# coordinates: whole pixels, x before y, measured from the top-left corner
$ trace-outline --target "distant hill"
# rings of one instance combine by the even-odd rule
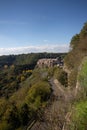
[[[4,56],[0,56],[0,66],[7,65],[9,66],[14,64],[15,65],[21,65],[30,64],[35,65],[37,63],[38,59],[45,58],[56,58],[60,56],[63,58],[66,54],[67,53],[30,53],[28,54],[13,55],[9,55],[5,56],[4,54]]]

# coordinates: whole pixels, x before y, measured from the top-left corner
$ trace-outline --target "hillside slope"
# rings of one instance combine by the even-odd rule
[[[69,70],[68,81],[68,85],[71,91],[74,90],[74,96],[75,96],[74,100],[72,104],[72,108],[70,111],[69,109],[70,115],[68,119],[68,121],[66,118],[66,122],[64,126],[63,130],[87,130],[87,23],[85,23],[80,33],[75,35],[72,39],[70,44],[71,50],[68,54],[65,59],[65,63],[68,70]]]

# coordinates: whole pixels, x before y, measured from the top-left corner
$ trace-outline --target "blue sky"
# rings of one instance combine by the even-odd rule
[[[50,52],[64,52],[68,50],[70,41],[73,35],[79,33],[83,25],[87,20],[87,0],[0,0],[0,55],[7,54],[17,54],[22,53],[37,52],[41,52],[45,51]]]

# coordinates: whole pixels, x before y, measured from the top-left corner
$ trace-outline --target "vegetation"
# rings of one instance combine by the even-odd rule
[[[74,110],[73,108],[71,119],[70,130],[86,130],[87,128],[87,101],[80,101],[79,103],[77,102],[74,106]]]
[[[54,125],[58,123],[60,126],[56,127],[61,130],[64,127],[62,126],[67,127],[67,130],[86,130],[87,128],[87,74],[87,23],[85,23],[80,33],[72,37],[70,44],[70,50],[66,57],[64,56],[67,54],[40,53],[36,53],[17,55],[4,56],[0,56],[0,129],[3,130],[19,130],[24,129],[27,124],[33,119],[37,120],[38,119],[40,115],[38,117],[38,111],[40,111],[44,109],[52,92],[51,83],[52,79],[56,79],[65,87],[63,92],[62,86],[59,92],[59,97],[55,97],[59,100],[59,98],[62,99],[57,105],[55,101],[56,106],[59,105],[58,110],[58,116],[57,114],[59,120],[50,120],[55,123],[54,124]],[[43,68],[37,68],[36,64],[39,58],[56,58],[61,55],[62,59],[63,58],[65,57],[65,66],[68,68],[69,72],[69,76],[62,68],[54,66],[55,67],[47,68],[49,67]],[[65,119],[63,121],[61,117],[61,116],[66,118],[66,115],[68,111],[70,111],[70,115],[68,124],[64,123]],[[77,80],[79,83],[80,91],[78,91],[78,97],[74,97],[74,93],[76,90],[76,86]],[[67,89],[69,84],[71,89]],[[71,110],[68,108],[72,108]],[[62,113],[61,115],[61,111],[62,109]],[[66,101],[67,103],[64,102]],[[60,108],[63,107],[65,108]]]
[[[48,97],[49,98],[51,90],[50,85],[45,81],[46,82],[42,81],[41,83],[41,81],[37,83],[31,87],[28,93],[28,96],[26,98],[26,102],[28,105],[30,107],[35,110],[36,110],[40,107],[44,105],[45,101],[47,101]]]
[[[73,103],[71,112],[70,111],[71,115],[70,118],[70,122],[68,122],[68,128],[66,123],[66,126],[67,130],[86,130],[87,128],[87,23],[85,23],[82,29],[79,34],[77,34],[71,39],[70,48],[71,48],[69,53],[68,54],[65,58],[65,63],[70,72],[68,79],[69,83],[68,83],[70,87],[74,89],[76,92],[76,84],[78,81],[77,88],[78,88],[77,91],[77,96]]]
[[[35,69],[36,62],[38,59],[44,57],[44,54],[47,58],[48,57],[51,55],[46,53],[42,54],[43,53],[40,54],[32,54],[13,56],[15,55],[9,56],[4,56],[0,57],[1,58],[0,75],[0,129],[3,130],[11,130],[24,129],[24,128],[31,119],[38,119],[38,112],[36,111],[39,111],[45,107],[52,91],[51,87],[48,81],[48,77],[51,77],[54,73],[54,69],[48,68],[44,68],[40,69],[36,67]],[[61,54],[53,54],[52,57],[56,57]],[[62,56],[63,58],[65,54],[62,54]]]
[[[18,83],[20,87],[14,92],[13,91],[10,95],[9,93],[9,89],[7,87],[8,99],[5,95],[1,96],[0,103],[0,128],[3,130],[12,130],[23,127],[33,118],[37,119],[38,117],[38,115],[37,110],[42,108],[46,106],[47,100],[48,100],[51,93],[51,88],[48,82],[43,79],[44,78],[39,79],[39,77],[41,74],[41,72],[36,69],[33,73],[31,77],[30,78],[30,74],[25,80],[22,80]],[[20,75],[23,76],[24,74],[32,72],[33,71],[27,70],[27,72],[25,71]],[[13,90],[15,88],[13,87],[12,87]],[[38,81],[38,83],[35,82]],[[33,83],[32,81],[33,78]],[[11,88],[11,86],[9,87]]]
[[[9,96],[10,96],[16,91],[20,88],[20,83],[24,81],[26,79],[32,74],[32,70],[25,70],[24,68],[24,70],[20,68],[16,73],[17,67],[15,66],[9,66],[9,67],[1,69],[0,76],[0,97],[4,96],[3,97],[9,98]]]
[[[60,56],[63,58],[65,57],[66,53],[29,53],[31,54],[27,54],[15,55],[1,56],[0,57],[0,67],[3,67],[5,65],[9,66],[12,65],[20,65],[18,66],[22,65],[20,66],[25,65],[23,66],[29,65],[27,66],[28,68],[30,64],[30,66],[34,68],[38,60],[38,59],[45,58],[56,58]]]
[[[67,87],[68,85],[68,77],[66,72],[61,68],[55,67],[54,72],[54,76],[57,80],[58,78],[58,80],[63,86]]]
[[[85,57],[82,62],[81,67],[80,65],[80,70],[78,74],[78,83],[79,81],[81,88],[82,93],[83,91],[83,97],[86,97],[87,95],[87,57]]]
[[[85,23],[82,29],[79,34],[76,34],[76,35],[72,37],[70,44],[70,51],[65,58],[65,63],[67,67],[71,72],[69,79],[69,86],[71,86],[71,88],[75,87],[76,85],[78,71],[78,67],[80,66],[82,60],[87,54],[87,23]]]

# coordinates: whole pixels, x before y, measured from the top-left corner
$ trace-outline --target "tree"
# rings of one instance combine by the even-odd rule
[[[79,44],[80,36],[81,35],[77,34],[76,35],[72,37],[70,44],[71,49],[75,49],[78,45]]]
[[[30,118],[29,115],[29,108],[27,104],[25,103],[21,106],[20,113],[20,120],[22,125],[26,125],[28,122]]]
[[[39,82],[32,86],[30,89],[26,98],[26,103],[29,105],[27,106],[31,106],[33,109],[37,110],[43,103],[43,102],[47,101],[48,98],[51,92],[51,89],[49,84],[45,81],[39,81]]]
[[[84,24],[84,25],[82,29],[81,28],[80,37],[82,38],[87,37],[87,22],[85,23]]]
[[[8,104],[11,105],[7,107],[9,108],[7,108],[5,113],[4,114],[3,120],[4,119],[9,125],[10,123],[10,126],[14,129],[20,126],[20,123],[18,111],[17,106],[16,108],[15,104]]]

